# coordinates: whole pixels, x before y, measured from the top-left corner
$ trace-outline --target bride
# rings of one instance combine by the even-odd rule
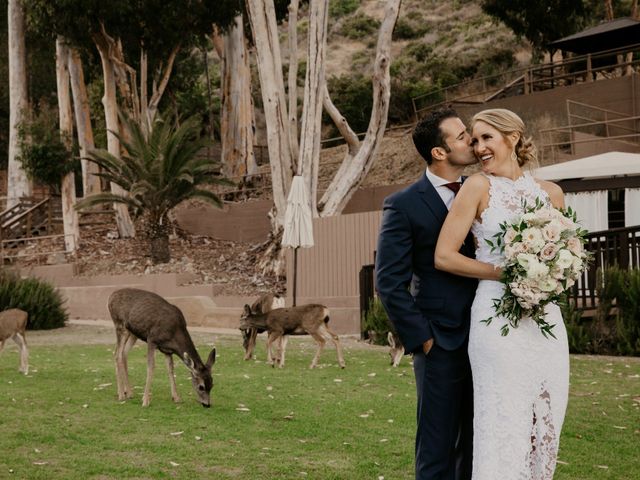
[[[497,280],[480,280],[471,312],[470,338],[468,346],[473,378],[474,404],[473,480],[513,479],[522,480],[552,479],[556,464],[559,440],[567,404],[569,376],[568,346],[566,332],[558,305],[549,304],[545,311],[547,323],[554,324],[553,332],[556,338],[543,336],[535,322],[526,318],[506,336],[500,336],[500,326],[507,322],[497,317],[488,325],[480,321],[494,316],[493,300],[501,298],[504,286]],[[488,278],[487,272],[498,267],[503,258],[484,241],[498,232],[500,223],[516,221],[523,213],[522,200],[532,205],[537,198],[558,208],[565,206],[561,187],[549,182],[537,180],[522,169],[524,165],[535,158],[535,147],[524,135],[524,123],[515,113],[504,109],[490,109],[477,113],[472,119],[472,143],[483,172],[471,176],[465,181],[454,202],[440,233],[435,254],[436,268],[462,276]],[[470,229],[476,237],[476,261],[457,253]]]

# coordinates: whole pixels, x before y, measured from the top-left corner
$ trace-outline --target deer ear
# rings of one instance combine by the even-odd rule
[[[244,307],[244,314],[246,315],[250,315],[251,313],[251,307],[247,304],[245,304]]]
[[[215,362],[216,356],[216,350],[217,349],[213,348],[209,355],[206,365],[207,369],[211,369],[211,368]]]
[[[186,351],[183,354],[183,360],[185,364],[190,371],[195,371],[195,366],[194,362]]]

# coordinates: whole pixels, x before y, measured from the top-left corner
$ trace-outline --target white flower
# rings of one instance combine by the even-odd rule
[[[531,279],[538,280],[549,274],[549,268],[545,264],[540,262],[535,255],[524,253],[526,254],[518,254],[518,263],[526,270],[526,274],[527,278]]]
[[[511,228],[510,228],[505,232],[504,237],[504,241],[505,245],[507,245],[511,244],[514,240],[518,233],[515,229]]]
[[[543,238],[548,242],[557,242],[560,238],[562,230],[562,225],[557,220],[553,220],[541,228],[541,233]]]
[[[536,219],[536,215],[535,212],[530,212],[523,215],[522,214],[521,220],[529,224],[535,220]]]
[[[581,256],[583,253],[583,248],[582,243],[579,238],[575,237],[570,237],[567,241],[567,247],[571,252],[573,254],[577,256]]]
[[[526,249],[522,242],[514,242],[516,243],[506,245],[505,250],[505,257],[508,259],[512,259],[516,257],[519,253],[525,253]]]
[[[522,266],[523,268],[528,269],[530,263],[535,261],[537,263],[537,259],[535,255],[528,253],[521,253],[516,256],[518,264]]]
[[[552,278],[545,278],[541,280],[539,284],[539,288],[544,292],[552,292],[556,290],[558,286],[558,281]]]
[[[572,270],[575,275],[579,275],[581,272],[583,268],[583,260],[578,257],[574,257],[573,259]]]
[[[539,229],[535,228],[526,228],[522,233],[522,243],[524,244],[527,251],[537,253],[544,246],[545,242]]]
[[[539,254],[540,258],[545,261],[552,260],[556,255],[559,249],[558,244],[554,243],[547,243],[541,250]]]
[[[571,267],[573,263],[573,256],[569,250],[564,249],[559,251],[557,258],[556,265],[560,268],[565,269]]]

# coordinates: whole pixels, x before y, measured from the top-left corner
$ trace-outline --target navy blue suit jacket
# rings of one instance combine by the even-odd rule
[[[434,251],[442,225],[448,212],[443,201],[425,174],[419,181],[409,187],[386,198],[383,207],[383,216],[376,256],[376,290],[405,348],[406,354],[422,348],[423,343],[433,337],[435,343],[446,350],[454,350],[463,345],[468,338],[470,310],[478,280],[458,276],[434,269]],[[473,238],[470,234],[461,249],[462,254],[472,257],[475,249]]]

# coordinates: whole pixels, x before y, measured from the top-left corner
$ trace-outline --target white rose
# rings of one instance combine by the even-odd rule
[[[527,251],[537,253],[544,246],[545,242],[540,231],[536,228],[526,228],[522,233],[522,241]]]
[[[505,256],[507,259],[511,259],[515,258],[518,254],[523,253],[527,250],[526,249],[522,242],[517,242],[515,243],[506,245],[505,250]]]
[[[546,208],[542,208],[536,212],[536,216],[538,220],[540,220],[542,223],[547,222],[555,218],[557,218],[554,213],[554,209]]]
[[[539,255],[541,259],[546,261],[551,260],[555,257],[559,249],[559,246],[555,243],[547,243],[541,250]]]
[[[530,212],[523,215],[522,214],[521,220],[524,221],[529,224],[530,223],[535,220],[536,216],[534,212]]]
[[[519,253],[516,258],[519,265],[523,267],[524,269],[528,269],[530,263],[535,261],[536,263],[538,258],[534,255],[529,253]]]
[[[583,267],[583,262],[580,258],[576,257],[574,257],[572,267],[573,272],[577,275],[578,274],[582,271]]]
[[[506,245],[511,244],[514,240],[518,233],[515,229],[511,228],[509,228],[505,233],[504,238],[504,242]]]
[[[559,251],[557,258],[556,265],[560,268],[565,269],[571,267],[573,263],[573,256],[569,250],[564,249]]]
[[[572,253],[577,256],[581,256],[583,252],[583,248],[582,243],[577,237],[572,237],[567,240],[567,247],[571,252]]]
[[[526,267],[527,277],[533,279],[539,280],[548,275],[549,269],[545,264],[540,262],[536,259],[535,259],[528,262],[528,266]]]
[[[539,284],[539,288],[544,292],[552,292],[556,290],[558,286],[558,281],[552,278],[544,278]]]
[[[562,225],[557,220],[553,220],[545,225],[541,230],[542,237],[548,242],[557,242],[560,238],[562,230]]]

